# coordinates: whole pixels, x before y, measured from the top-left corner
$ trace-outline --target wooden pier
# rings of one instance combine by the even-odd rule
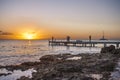
[[[108,44],[115,45],[117,46],[115,47],[119,47],[120,41],[120,40],[49,40],[49,45],[61,45],[66,46],[71,45],[75,46],[88,47],[95,47],[97,43],[98,44],[102,44],[105,48]]]

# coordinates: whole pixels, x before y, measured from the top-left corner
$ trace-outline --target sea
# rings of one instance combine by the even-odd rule
[[[101,49],[101,47],[84,47],[68,46],[50,46],[48,42],[48,40],[0,40],[0,65],[6,66],[7,65],[13,65],[20,64],[24,62],[32,62],[39,61],[40,57],[44,55],[55,54],[63,54],[68,53],[73,54],[88,53],[92,54],[93,53],[99,53]]]
[[[103,45],[96,45],[96,47],[88,47],[66,46],[49,45],[48,40],[0,40],[0,65],[4,66],[11,65],[16,65],[20,64],[24,62],[31,62],[40,61],[39,58],[45,55],[58,54],[64,54],[69,53],[74,55],[83,53],[86,54],[90,54],[97,53],[99,54]],[[4,75],[0,76],[0,80],[16,80],[20,78],[21,76],[25,76],[31,78],[32,78],[32,73],[37,71],[33,69],[34,68],[23,71],[19,70],[10,71],[5,68],[1,68],[0,70],[0,74],[10,74],[6,76]],[[116,67],[116,71],[112,72],[111,76],[113,79],[111,80],[120,80],[120,61],[119,61],[117,66]]]

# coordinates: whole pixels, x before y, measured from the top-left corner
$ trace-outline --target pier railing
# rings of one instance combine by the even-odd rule
[[[79,44],[80,45],[83,47],[88,47],[89,44],[89,47],[95,47],[96,44],[103,44],[105,48],[107,45],[108,44],[115,44],[117,48],[118,46],[119,48],[120,40],[69,40],[71,41],[63,40],[49,40],[49,45],[65,45],[63,46],[71,45],[75,46]]]

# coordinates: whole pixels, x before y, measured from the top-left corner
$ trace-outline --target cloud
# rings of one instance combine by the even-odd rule
[[[8,32],[4,32],[0,30],[0,35],[13,35],[13,33]]]
[[[0,29],[0,35],[2,35],[2,31]]]
[[[13,35],[13,33],[5,32],[3,32],[2,35]]]

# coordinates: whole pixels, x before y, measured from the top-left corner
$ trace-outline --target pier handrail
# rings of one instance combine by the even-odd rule
[[[107,44],[116,44],[117,48],[118,46],[119,48],[120,40],[68,40],[70,41],[64,40],[49,40],[49,44],[62,44],[66,45],[71,44],[75,45],[78,44],[85,44],[83,45],[91,44],[91,46],[97,44],[104,44],[105,47]]]

